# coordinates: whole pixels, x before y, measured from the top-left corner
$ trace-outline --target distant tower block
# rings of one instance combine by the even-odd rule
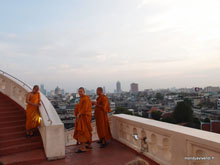
[[[116,91],[117,93],[121,93],[122,92],[121,88],[121,84],[118,80],[116,83]]]
[[[131,88],[130,91],[132,93],[137,93],[139,91],[138,86],[138,84],[136,83],[131,83],[130,88]]]

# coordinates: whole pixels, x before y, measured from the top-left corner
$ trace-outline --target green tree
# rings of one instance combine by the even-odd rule
[[[199,119],[195,117],[194,117],[192,121],[187,122],[185,125],[186,126],[191,128],[200,129],[200,124],[201,124]]]
[[[116,107],[115,114],[124,114],[133,115],[131,111],[127,111],[129,110],[123,107]]]
[[[206,99],[202,101],[199,105],[201,107],[213,108],[217,108],[215,107],[217,106],[216,103],[211,102],[210,99]]]
[[[187,98],[185,98],[184,101],[185,103],[192,107],[192,102]]]
[[[173,115],[162,119],[163,122],[172,123],[172,124],[176,124],[176,122],[174,118],[173,119]]]
[[[210,123],[210,119],[209,118],[205,118],[204,121],[205,122]]]
[[[200,129],[201,123],[199,119],[200,118],[195,117],[194,116],[193,121],[195,127],[194,128]]]
[[[163,95],[160,93],[156,93],[156,96],[157,100],[163,100]]]
[[[154,111],[151,113],[151,117],[155,120],[160,120],[162,113],[163,112],[158,111]]]
[[[179,123],[192,121],[193,115],[192,107],[190,105],[187,101],[181,101],[183,102],[179,102],[176,106],[173,113],[173,116],[176,122]]]

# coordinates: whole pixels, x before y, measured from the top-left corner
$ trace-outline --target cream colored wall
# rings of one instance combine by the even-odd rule
[[[76,144],[76,140],[73,138],[74,130],[74,129],[70,129],[72,130],[65,130],[65,144],[66,146],[75,145]],[[92,130],[93,128],[92,135],[92,140],[94,141],[98,140],[98,137],[95,123],[94,121],[92,124]]]
[[[64,126],[62,122],[60,120],[55,110],[47,98],[42,94],[41,95],[41,99],[45,107],[41,106],[40,107],[40,111],[42,119],[41,125],[39,129],[41,134],[44,146],[45,153],[47,158],[50,160],[58,159],[66,157],[65,156],[65,143],[64,130]],[[20,83],[2,74],[0,74],[0,92],[1,92],[9,97],[22,107],[25,109],[26,105],[25,101],[27,92],[31,90],[24,86]],[[48,116],[46,112],[46,110],[48,112]]]
[[[217,134],[176,125],[143,118],[127,115],[119,114],[121,115],[114,115],[112,118],[112,133],[114,138],[143,154],[162,165],[218,165],[220,161],[220,134]],[[206,160],[202,161],[196,160],[184,160],[184,157],[206,157],[210,158],[214,157],[214,160]],[[137,134],[139,140],[135,140],[132,135]],[[143,140],[144,137],[147,138],[145,143]]]
[[[208,132],[185,127],[171,124],[148,119],[127,115],[120,114],[111,116],[111,126],[112,134],[114,138],[148,157],[162,165],[218,165],[220,161],[220,134],[217,134]],[[40,111],[42,118],[42,124],[39,130],[43,139],[44,147],[46,155],[49,160],[59,159],[65,157],[65,145],[70,145],[75,144],[73,137],[73,130],[66,131],[64,135],[64,126],[52,105],[46,97],[42,95],[42,100],[45,105],[46,109],[41,106]],[[24,108],[26,107],[25,100],[26,93],[30,90],[13,80],[1,74],[0,75],[0,91],[12,99]],[[201,161],[197,160],[192,161],[184,160],[184,157],[202,157],[215,158],[212,160],[205,160]],[[93,122],[93,141],[98,139],[95,126]],[[137,135],[138,139],[136,141],[132,135]],[[51,120],[50,122],[46,112],[47,110]]]

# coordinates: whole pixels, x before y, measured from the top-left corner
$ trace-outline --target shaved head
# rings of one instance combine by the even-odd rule
[[[34,85],[33,88],[34,89],[39,88],[39,86],[38,85]]]
[[[97,95],[99,96],[103,94],[103,88],[102,87],[98,87],[96,91]]]
[[[32,92],[35,93],[37,93],[39,90],[39,86],[38,85],[34,85]]]
[[[103,92],[103,88],[102,87],[99,87],[96,89],[100,91]]]
[[[80,87],[79,90],[83,90],[85,93],[85,91],[84,87]]]
[[[82,87],[81,86],[78,90],[78,94],[80,95],[81,98],[84,94],[85,96],[85,89]]]

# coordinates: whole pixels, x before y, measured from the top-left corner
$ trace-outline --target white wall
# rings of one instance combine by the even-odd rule
[[[114,115],[112,118],[112,133],[114,138],[134,149],[137,151],[142,153],[148,157],[162,165],[220,165],[220,134],[217,134],[204,131],[176,125],[138,117],[127,115],[119,114],[121,115]],[[208,157],[214,160],[205,160],[201,161],[197,160],[184,160],[184,157]],[[137,134],[139,140],[135,140],[132,135]],[[146,138],[146,142],[143,141],[144,136]]]
[[[45,153],[48,160],[60,159],[65,157],[65,143],[64,130],[64,126],[62,122],[60,120],[55,110],[47,98],[42,94],[41,93],[41,98],[42,102],[45,106],[40,106],[40,111],[42,119],[41,125],[39,129],[42,137]],[[0,92],[1,92],[9,97],[26,110],[26,105],[25,101],[26,99],[26,95],[30,90],[30,89],[19,82],[0,73]]]

